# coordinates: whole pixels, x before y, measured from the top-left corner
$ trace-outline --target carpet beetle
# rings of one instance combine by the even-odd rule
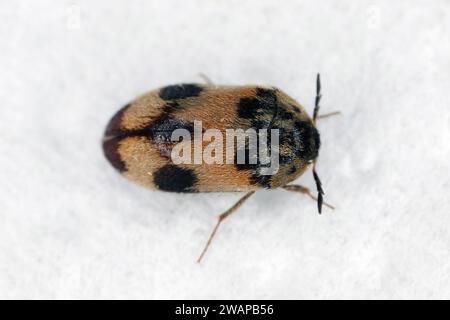
[[[257,190],[279,188],[305,194],[317,201],[319,214],[323,204],[332,207],[323,202],[323,192],[320,181],[315,169],[315,164],[320,146],[320,137],[316,125],[316,120],[336,113],[318,116],[319,104],[321,93],[320,76],[317,74],[315,108],[311,118],[299,103],[282,91],[274,87],[258,86],[215,86],[208,79],[206,84],[184,84],[167,86],[147,93],[137,98],[125,106],[114,115],[107,126],[103,140],[103,150],[106,157],[115,169],[127,178],[149,188],[172,192],[247,192],[238,202],[221,215],[198,261],[200,262],[221,222],[232,213]],[[219,138],[222,133],[227,139],[229,132],[242,132],[248,129],[258,130],[255,142],[256,148],[261,146],[262,137],[268,138],[264,152],[276,154],[277,168],[267,175],[269,164],[263,163],[261,154],[254,152],[249,141],[234,145],[235,137],[226,140],[232,144],[220,147]],[[304,173],[311,166],[317,189],[317,198],[308,189],[299,185],[287,185]],[[200,155],[200,162],[196,154],[192,157],[190,149],[184,149],[178,154],[191,161],[178,162],[173,159],[174,150],[183,142],[185,148],[198,147],[203,153],[208,148],[213,150],[207,155],[215,161],[207,161],[205,154]],[[173,140],[174,131],[190,134],[193,139],[187,139],[184,135]],[[212,129],[214,134],[205,141],[205,137]],[[238,160],[238,155],[244,157],[244,162]],[[209,146],[214,140],[216,149]]]

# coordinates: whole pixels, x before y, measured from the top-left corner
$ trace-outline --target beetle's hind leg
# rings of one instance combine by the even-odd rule
[[[220,225],[223,221],[240,207],[249,197],[255,193],[255,191],[251,191],[246,194],[240,199],[230,208],[223,213],[218,217],[218,221],[213,230],[202,252],[197,261],[199,263],[200,263],[205,254],[209,247]]]
[[[288,191],[300,193],[307,195],[307,196],[316,201],[318,200],[311,192],[309,188],[299,185],[286,185],[281,187],[283,188],[283,189]],[[335,209],[335,207],[325,202],[322,204],[333,210]]]

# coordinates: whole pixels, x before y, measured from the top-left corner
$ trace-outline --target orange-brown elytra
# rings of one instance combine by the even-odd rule
[[[126,177],[146,187],[171,192],[247,192],[244,196],[232,207],[221,215],[198,261],[200,262],[221,222],[232,213],[257,190],[266,189],[282,188],[288,191],[299,192],[317,200],[319,213],[323,202],[323,191],[315,166],[320,146],[320,136],[315,124],[317,119],[328,115],[318,116],[320,94],[320,78],[317,74],[317,88],[314,112],[312,119],[299,103],[282,91],[274,87],[260,86],[224,86],[193,84],[184,84],[167,86],[147,93],[137,98],[118,111],[109,122],[103,140],[103,149],[106,157],[114,167]],[[226,138],[232,130],[250,132],[249,129],[267,133],[265,136],[257,134],[258,148],[262,137],[269,137],[266,152],[276,156],[277,166],[269,175],[267,169],[270,164],[264,163],[260,153],[256,153],[256,158],[250,156],[252,150],[248,140],[242,149],[234,145],[231,153],[228,143],[221,148],[216,136],[221,133]],[[214,141],[214,161],[190,161],[178,162],[174,160],[173,155],[178,143],[183,143],[194,151],[196,146],[205,152]],[[288,185],[312,166],[317,189],[317,198],[308,189],[298,185]],[[191,136],[193,140],[173,139],[174,132],[183,132]],[[215,133],[214,139],[204,140],[209,129]],[[276,140],[268,132],[276,131]],[[237,161],[242,155],[246,161]],[[200,122],[202,129],[197,129]],[[273,141],[279,142],[274,147]]]

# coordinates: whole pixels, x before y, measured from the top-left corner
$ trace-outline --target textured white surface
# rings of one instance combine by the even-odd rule
[[[450,298],[450,94],[450,37],[450,6],[448,1],[346,1],[282,1],[229,1],[0,1],[0,103],[0,144],[4,152],[0,160],[0,298]],[[312,111],[315,87],[314,78],[317,71],[322,73],[323,93],[322,111],[342,110],[343,116],[319,122],[323,144],[318,168],[328,200],[339,209],[318,216],[315,203],[299,195],[278,190],[258,193],[224,224],[201,266],[194,263],[218,215],[241,196],[237,194],[177,195],[150,191],[131,184],[116,173],[104,158],[99,144],[105,125],[115,111],[137,95],[165,84],[202,81],[196,75],[202,71],[217,83],[234,84],[258,83],[278,86]],[[313,187],[312,173],[307,173],[298,182]]]

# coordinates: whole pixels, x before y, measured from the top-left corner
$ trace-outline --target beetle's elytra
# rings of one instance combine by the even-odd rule
[[[212,87],[195,84],[183,84],[167,87],[147,93],[127,105],[114,116],[107,128],[103,145],[106,156],[113,166],[127,177],[147,187],[174,192],[202,192],[249,191],[261,188],[277,188],[295,180],[317,156],[320,145],[319,133],[302,106],[280,90],[273,88],[264,88],[252,86],[232,87]],[[280,169],[273,177],[259,175],[260,164],[188,164],[174,165],[171,160],[170,153],[173,144],[170,139],[171,134],[175,129],[184,128],[193,133],[194,121],[202,121],[203,129],[217,129],[223,131],[230,129],[269,128],[280,129]]]

